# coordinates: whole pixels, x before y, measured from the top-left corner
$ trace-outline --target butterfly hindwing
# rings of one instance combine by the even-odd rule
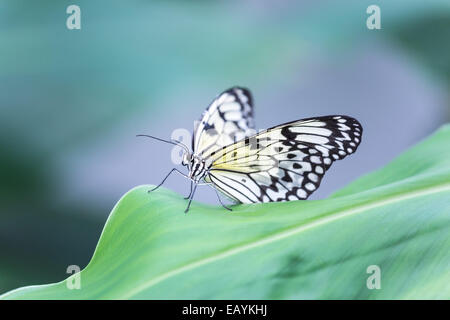
[[[342,159],[355,151],[361,140],[362,128],[358,121],[350,117],[344,116],[326,116],[295,121],[271,128],[220,149],[215,149],[204,155],[207,160],[211,164],[207,179],[213,183],[218,189],[231,198],[243,203],[284,201],[305,199],[318,188],[324,174],[334,161]]]
[[[192,146],[194,154],[201,155],[231,144],[255,133],[253,115],[254,117],[252,96],[249,90],[241,87],[234,87],[225,91],[218,96],[213,101],[204,112],[194,131]]]

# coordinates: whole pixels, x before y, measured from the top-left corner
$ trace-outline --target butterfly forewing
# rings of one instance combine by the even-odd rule
[[[208,175],[207,180],[212,182],[217,188],[228,196],[240,202],[245,203],[283,201],[305,199],[318,188],[325,172],[331,165],[333,161],[342,159],[355,151],[361,140],[362,128],[358,121],[350,117],[344,116],[328,116],[299,120],[274,127],[219,149],[213,148],[206,150],[203,156],[211,165]]]
[[[231,144],[255,133],[254,127],[252,97],[248,89],[237,87],[233,87],[220,94],[208,107],[203,114],[194,131],[192,146],[194,154],[201,156],[207,153],[210,153],[223,147]]]

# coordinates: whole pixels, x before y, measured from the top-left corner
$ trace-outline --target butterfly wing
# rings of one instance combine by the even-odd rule
[[[356,150],[361,140],[362,134],[362,127],[358,121],[350,117],[344,116],[327,116],[300,120],[274,127],[221,149],[208,153],[207,158],[211,166],[206,180],[211,182],[226,195],[242,203],[284,201],[305,199],[318,188],[324,174],[334,161],[342,159]]]
[[[234,87],[225,91],[216,97],[204,112],[200,120],[195,127],[192,143],[192,147],[194,154],[202,156],[202,155],[224,147],[251,135],[255,133],[253,115],[253,103],[251,94],[249,90],[241,87]]]

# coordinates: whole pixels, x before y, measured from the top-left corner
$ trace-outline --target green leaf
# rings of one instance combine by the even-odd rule
[[[383,169],[359,179],[330,198],[325,200],[235,206],[231,213],[221,208],[194,203],[186,216],[183,212],[187,203],[181,196],[164,189],[147,195],[148,186],[137,187],[126,194],[115,206],[106,224],[93,257],[89,264],[81,273],[81,289],[68,290],[66,280],[53,284],[20,288],[1,296],[6,299],[239,299],[405,299],[450,298],[450,269],[450,150],[448,142],[450,138],[450,126],[446,125],[427,140],[405,153]],[[365,282],[370,275],[366,271],[370,265],[378,265],[381,271],[381,289],[368,289]]]

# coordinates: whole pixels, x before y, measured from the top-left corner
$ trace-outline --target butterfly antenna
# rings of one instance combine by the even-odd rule
[[[149,135],[139,134],[140,135],[136,135],[136,137],[146,137],[154,139],[160,141],[175,145],[179,146],[183,148],[189,153],[189,149],[186,145],[179,141],[174,139],[168,140],[163,139],[153,136]]]

